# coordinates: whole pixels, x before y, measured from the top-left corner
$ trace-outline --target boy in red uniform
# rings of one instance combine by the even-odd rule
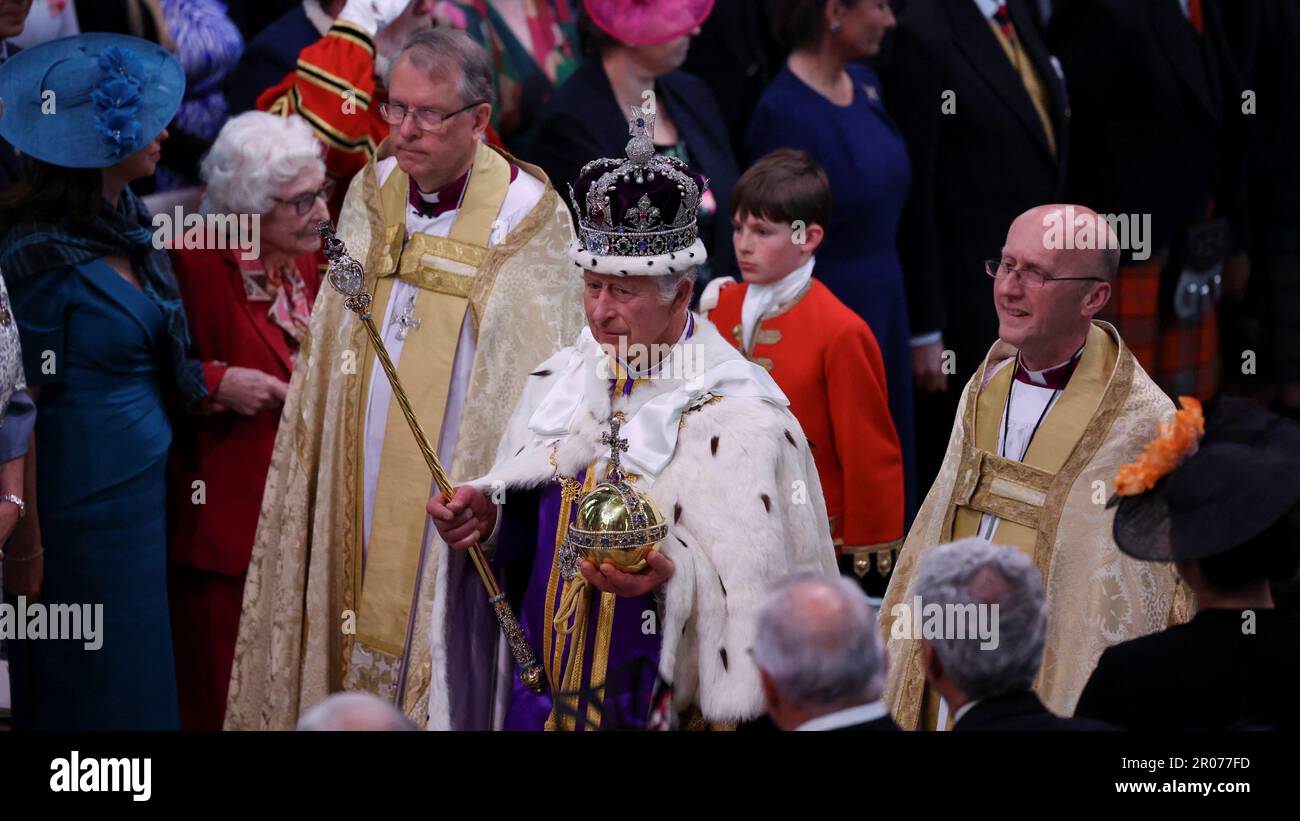
[[[889,413],[884,366],[877,342],[867,323],[812,277],[816,250],[824,237],[831,210],[830,184],[820,165],[806,152],[783,148],[766,156],[743,174],[731,193],[733,239],[743,283],[727,278],[714,279],[701,297],[701,308],[724,336],[749,359],[767,368],[785,394],[811,445],[822,487],[842,572],[856,574],[869,596],[877,600],[882,596],[904,534],[903,469],[898,438]]]

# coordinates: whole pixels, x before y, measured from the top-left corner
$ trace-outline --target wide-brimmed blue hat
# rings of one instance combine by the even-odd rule
[[[144,147],[166,127],[178,109],[186,87],[183,68],[174,55],[154,43],[127,35],[90,33],[54,40],[21,51],[0,65],[0,134],[22,153],[51,164],[72,168],[109,168]]]

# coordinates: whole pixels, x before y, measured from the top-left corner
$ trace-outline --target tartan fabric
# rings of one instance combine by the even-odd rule
[[[1112,288],[1112,297],[1103,315],[1116,326],[1126,344],[1142,366],[1159,386],[1172,396],[1191,395],[1203,400],[1210,398],[1219,388],[1219,345],[1218,314],[1215,306],[1208,307],[1198,319],[1184,322],[1175,317],[1171,308],[1160,305],[1161,260],[1123,265]]]

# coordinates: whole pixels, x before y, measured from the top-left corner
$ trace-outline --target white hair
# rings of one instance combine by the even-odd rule
[[[945,672],[969,699],[977,700],[1031,687],[1044,653],[1046,621],[1041,574],[1033,562],[1018,549],[991,544],[977,537],[968,537],[933,549],[922,559],[914,591],[925,607],[936,604],[944,609],[997,604],[998,643],[993,647],[985,647],[981,638],[971,635],[928,639],[943,665]]]
[[[760,611],[752,654],[755,664],[765,672],[783,696],[803,708],[829,708],[853,700],[863,702],[878,699],[884,686],[885,662],[882,644],[876,628],[876,613],[859,586],[848,578],[802,573],[783,582],[770,595]]]
[[[370,693],[362,692],[340,692],[332,695],[308,710],[301,716],[297,729],[301,731],[401,731],[416,730],[415,726],[404,714],[391,704]]]
[[[324,173],[323,147],[306,121],[296,115],[286,117],[258,111],[250,111],[231,118],[224,125],[202,163],[200,171],[206,186],[201,211],[211,214],[263,214],[270,211],[283,187],[308,167],[317,167]]]
[[[694,266],[683,271],[655,277],[659,292],[660,299],[663,304],[671,304],[676,297],[679,286],[683,280],[688,280],[693,285],[697,277],[697,271]]]

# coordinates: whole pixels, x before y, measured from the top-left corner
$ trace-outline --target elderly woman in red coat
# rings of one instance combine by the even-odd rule
[[[219,216],[236,229],[223,234],[206,233],[201,243],[191,236],[172,254],[197,356],[201,357],[215,412],[175,432],[171,468],[170,594],[182,728],[221,729],[247,570],[283,400],[320,282],[316,222],[327,218],[326,203],[330,195],[320,145],[304,120],[251,111],[231,119],[221,131],[200,168],[206,187],[202,212]]]

